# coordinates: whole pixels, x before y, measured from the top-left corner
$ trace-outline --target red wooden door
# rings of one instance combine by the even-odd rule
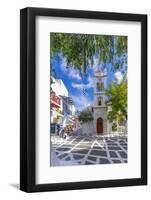
[[[103,132],[103,119],[102,118],[98,118],[97,121],[97,134],[102,134]]]

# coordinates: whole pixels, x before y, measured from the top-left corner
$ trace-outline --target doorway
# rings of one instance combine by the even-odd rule
[[[103,119],[102,118],[98,118],[97,121],[97,134],[103,134]]]

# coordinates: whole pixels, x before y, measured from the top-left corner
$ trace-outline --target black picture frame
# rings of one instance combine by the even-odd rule
[[[77,10],[52,9],[44,8],[35,8],[29,7],[27,8],[21,9],[20,14],[20,190],[27,192],[36,192],[51,191],[64,190],[87,189],[94,188],[117,187],[126,186],[143,185],[147,185],[147,15],[139,14],[114,13],[104,12],[100,12]],[[37,16],[46,16],[63,17],[74,18],[111,20],[137,22],[141,22],[141,91],[141,156],[141,178],[124,179],[116,180],[105,180],[81,182],[38,184],[35,183],[36,169],[35,156],[36,152],[35,148],[36,144],[35,141],[36,133],[35,124],[36,126],[35,116],[36,106],[35,108],[36,97],[35,90],[36,86],[35,82],[36,82],[35,47],[35,20]]]

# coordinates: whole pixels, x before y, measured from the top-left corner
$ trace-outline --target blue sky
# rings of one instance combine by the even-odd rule
[[[54,69],[56,73],[56,78],[62,80],[68,91],[69,95],[73,100],[76,110],[81,110],[90,105],[93,103],[93,80],[94,70],[96,70],[97,69],[99,64],[98,59],[95,55],[94,58],[94,62],[93,66],[87,66],[87,71],[86,75],[83,74],[82,78],[78,70],[73,68],[74,67],[68,67],[66,61],[66,59],[61,56],[60,55],[60,59],[58,61],[54,59],[52,60],[52,64]],[[109,63],[106,65],[107,71],[107,84],[109,84],[109,82],[113,81],[115,77],[119,79],[120,80],[122,75],[120,71],[118,71],[115,73],[111,72],[110,67],[111,67]]]

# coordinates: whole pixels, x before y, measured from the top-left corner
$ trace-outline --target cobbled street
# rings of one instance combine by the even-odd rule
[[[125,136],[117,136],[111,137],[103,136],[105,137],[97,136],[72,136],[66,139],[63,139],[58,136],[51,136],[51,144],[53,148],[53,153],[51,152],[52,159],[51,160],[51,166],[73,165],[81,165],[100,164],[104,164],[123,163],[127,163],[127,137]],[[54,163],[53,159],[54,160],[53,156],[55,156],[55,160],[57,160],[58,161]]]

